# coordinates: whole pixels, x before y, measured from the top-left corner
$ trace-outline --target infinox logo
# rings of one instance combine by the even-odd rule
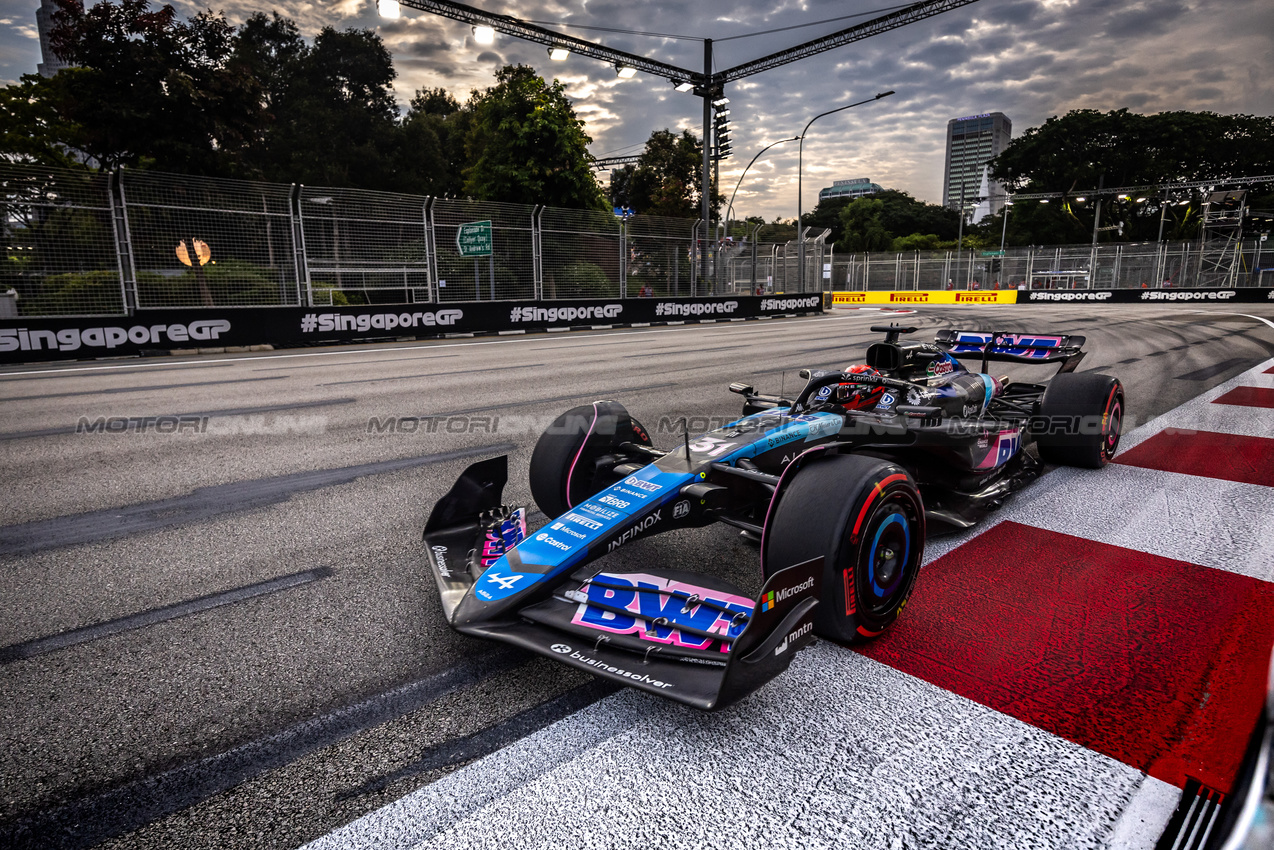
[[[220,335],[232,329],[230,321],[221,319],[195,321],[185,324],[134,325],[128,328],[117,327],[65,328],[55,330],[18,328],[0,328],[0,352],[19,350],[27,351],[50,350],[73,351],[83,347],[113,349],[127,343],[140,346],[154,346],[163,347],[168,343],[200,342],[218,339]]]
[[[661,515],[661,509],[655,511],[609,543],[607,552],[612,551],[639,535],[660,521]]]

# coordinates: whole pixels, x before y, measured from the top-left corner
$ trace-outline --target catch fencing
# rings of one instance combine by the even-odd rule
[[[1254,241],[1083,245],[1013,248],[1004,252],[954,251],[837,255],[826,236],[810,231],[804,246],[727,240],[719,224],[710,231],[700,221],[647,216],[617,217],[605,212],[427,197],[374,191],[239,181],[129,170],[104,173],[0,163],[6,259],[0,278],[0,316],[123,315],[138,309],[201,307],[326,306],[651,297],[689,297],[794,294],[849,289],[1107,288],[1262,285],[1262,243]]]
[[[0,280],[0,316],[123,315],[137,309],[201,307],[325,306],[723,295],[752,293],[728,283],[717,243],[700,239],[698,221],[637,215],[623,220],[607,212],[439,198],[360,190],[219,179],[128,170],[103,174],[0,162],[6,264]],[[476,229],[487,235],[482,253],[461,249],[460,233]],[[709,275],[703,278],[699,251],[707,250]]]
[[[971,250],[837,255],[829,259],[831,290],[869,291],[873,290],[1012,289],[1034,290],[1247,287],[1269,286],[1274,280],[1274,256],[1257,237],[1244,240],[1201,242],[1125,243],[1007,248],[1004,252]]]

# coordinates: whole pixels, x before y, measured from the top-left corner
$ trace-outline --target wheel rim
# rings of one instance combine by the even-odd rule
[[[874,512],[862,537],[863,544],[859,552],[858,608],[861,613],[872,619],[888,617],[906,595],[910,582],[913,557],[917,543],[913,538],[915,507],[904,492],[896,492],[884,499]]]
[[[1105,459],[1113,457],[1119,443],[1122,427],[1122,399],[1116,395],[1106,417],[1106,429],[1103,435],[1102,452]]]

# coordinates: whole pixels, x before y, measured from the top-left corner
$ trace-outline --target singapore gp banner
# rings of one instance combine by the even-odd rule
[[[549,330],[600,326],[715,321],[822,312],[821,294],[706,298],[644,298],[568,301],[518,301],[304,308],[276,307],[137,311],[133,316],[12,318],[0,320],[0,363],[121,356],[189,349],[236,347],[266,344],[283,347],[382,339],[425,338],[465,334]]]
[[[1266,288],[1244,287],[1246,288],[1188,289],[1130,289],[1108,290],[1039,290],[1018,292],[1017,304],[1077,304],[1084,303],[1133,304],[1137,303],[1162,304],[1274,303],[1274,289]]]

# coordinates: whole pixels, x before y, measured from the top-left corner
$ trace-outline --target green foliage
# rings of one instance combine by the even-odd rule
[[[555,275],[556,297],[567,298],[607,297],[616,295],[617,287],[607,276],[603,269],[591,262],[581,261],[570,265]]]
[[[687,130],[678,135],[665,129],[652,132],[637,163],[614,171],[611,183],[611,201],[614,206],[626,205],[642,214],[680,218],[700,218],[702,210],[702,146],[700,140]],[[720,213],[724,199],[714,187],[710,201],[714,215]]]
[[[1146,116],[1119,110],[1103,113],[1093,110],[1074,110],[1061,117],[1055,116],[1010,142],[1008,148],[993,161],[991,175],[1016,191],[1070,191],[1095,188],[1102,174],[1107,187],[1195,181],[1227,177],[1269,174],[1274,167],[1274,118],[1243,115],[1226,116],[1208,112],[1167,112]]]
[[[19,302],[21,313],[27,316],[51,315],[84,312],[86,305],[100,305],[102,312],[113,312],[123,308],[119,274],[112,271],[91,271],[47,276],[35,292]]]
[[[69,69],[51,79],[32,74],[24,75],[19,83],[0,89],[0,151],[10,159],[49,166],[72,167],[78,163],[65,150],[78,138],[79,127],[62,116],[56,106],[59,91],[74,74],[82,73],[82,69]]]
[[[560,207],[606,209],[606,203],[591,168],[587,147],[591,140],[566,97],[560,80],[549,84],[528,66],[506,66],[496,73],[497,85],[472,96],[469,106],[473,116],[466,138],[468,164],[463,173],[465,192],[476,199],[528,204],[538,203]]]
[[[894,238],[889,250],[896,253],[924,251],[946,250],[956,248],[956,242],[943,240],[935,234],[924,234],[914,233],[907,236]]]
[[[201,269],[216,306],[244,306],[277,304],[280,300],[279,294],[280,282],[276,272],[244,261],[228,260],[210,263]],[[198,305],[202,303],[195,269],[188,269],[177,275],[163,275],[151,272],[139,272],[137,284],[139,300],[143,304]]]
[[[839,243],[844,237],[844,223],[841,216],[842,212],[852,199],[842,197],[838,198],[821,199],[812,211],[807,212],[802,215],[802,223],[807,227],[812,227],[816,229],[830,229],[832,233],[828,237],[828,243]]]
[[[40,92],[46,105],[75,129],[61,140],[102,168],[151,162],[159,168],[187,173],[220,174],[232,170],[261,122],[260,87],[247,67],[233,56],[234,30],[222,15],[203,11],[189,21],[180,21],[171,5],[152,12],[146,0],[99,2],[86,10],[80,0],[59,0],[51,43],[57,53],[79,67],[74,73],[62,73]]]
[[[895,239],[909,236],[932,237],[940,242],[955,241],[959,230],[959,219],[955,212],[943,206],[921,202],[902,191],[886,190],[849,201],[841,210],[842,237],[837,243],[838,249],[855,252],[898,250],[893,248]]]

